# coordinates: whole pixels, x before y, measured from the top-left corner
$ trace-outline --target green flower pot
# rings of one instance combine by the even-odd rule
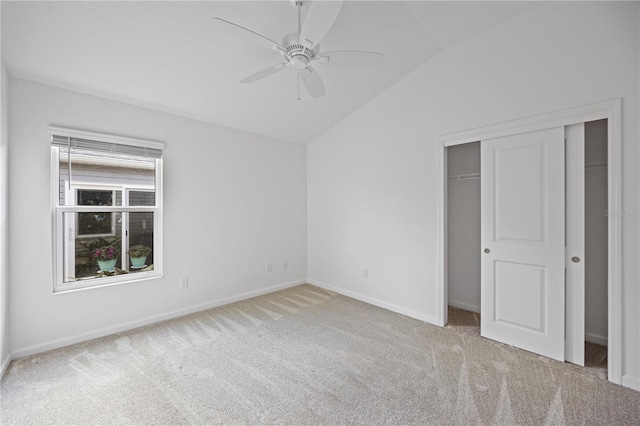
[[[142,256],[144,257],[130,257],[131,267],[134,268],[142,268],[144,265],[145,267],[145,262],[147,258],[147,256]]]
[[[113,272],[118,259],[116,257],[115,259],[107,260],[98,260],[98,264],[101,272]]]

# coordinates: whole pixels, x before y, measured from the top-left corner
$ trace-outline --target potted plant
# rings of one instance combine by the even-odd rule
[[[127,253],[129,255],[131,263],[131,267],[138,269],[144,267],[147,256],[151,253],[152,249],[149,247],[140,244],[130,247]]]
[[[103,246],[93,249],[89,254],[90,259],[97,260],[100,270],[104,272],[113,272],[120,254],[120,251],[118,247],[112,244],[109,245]]]

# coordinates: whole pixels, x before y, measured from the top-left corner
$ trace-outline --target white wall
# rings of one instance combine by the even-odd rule
[[[0,377],[4,368],[8,365],[10,350],[9,344],[8,323],[9,319],[8,310],[9,305],[8,300],[8,180],[9,176],[8,165],[8,84],[8,75],[5,67],[4,62],[0,61],[0,72],[1,76],[0,93],[0,212]]]
[[[9,184],[9,213],[11,218],[9,287],[11,296],[10,325],[10,349],[16,357],[69,343],[187,310],[302,282],[306,279],[306,146],[285,142],[27,81],[9,79],[10,127],[9,131],[11,178]],[[164,278],[123,285],[53,295],[51,290],[50,143],[46,128],[54,125],[165,142],[164,173]],[[178,284],[181,276],[189,276],[189,288],[180,289]],[[273,272],[265,272],[265,262],[273,262]],[[282,269],[282,260],[288,260],[288,269]]]
[[[308,148],[308,274],[309,280],[435,323],[437,313],[438,219],[437,191],[439,186],[438,137],[445,134],[620,97],[623,101],[623,207],[629,209],[639,209],[638,171],[639,27],[638,2],[551,2],[441,53],[310,144]],[[623,217],[623,383],[639,388],[638,290],[639,274],[639,218]],[[369,279],[362,278],[361,270],[369,267]]]

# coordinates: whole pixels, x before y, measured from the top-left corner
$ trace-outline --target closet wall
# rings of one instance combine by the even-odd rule
[[[447,147],[448,186],[447,190],[448,220],[448,300],[450,306],[480,313],[480,269],[481,253],[480,142]],[[585,223],[586,227],[585,242],[585,276],[585,326],[586,340],[606,345],[607,337],[607,219],[606,215],[607,203],[607,120],[585,123]]]
[[[447,170],[448,180],[447,191],[448,213],[448,299],[451,306],[475,312],[480,312],[480,264],[481,239],[480,156],[480,142],[459,145],[447,147]]]
[[[607,120],[600,120],[592,122],[585,123],[585,225],[586,229],[585,238],[585,335],[586,340],[607,345],[607,284],[608,232],[606,211],[607,207]]]

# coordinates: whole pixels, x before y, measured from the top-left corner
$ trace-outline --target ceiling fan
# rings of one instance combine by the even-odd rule
[[[315,63],[353,68],[373,68],[381,66],[385,55],[376,52],[353,50],[348,50],[321,52],[319,43],[330,30],[342,8],[343,0],[323,0],[288,0],[297,9],[298,21],[298,32],[284,36],[280,43],[249,29],[215,16],[212,21],[228,32],[249,40],[280,54],[281,61],[244,78],[241,82],[246,84],[256,82],[274,74],[286,68],[291,68],[297,71],[298,79],[298,100],[300,100],[300,79],[312,98],[319,98],[327,93],[324,84],[318,73],[311,65]],[[301,9],[303,5],[308,7],[304,22],[301,22]]]

